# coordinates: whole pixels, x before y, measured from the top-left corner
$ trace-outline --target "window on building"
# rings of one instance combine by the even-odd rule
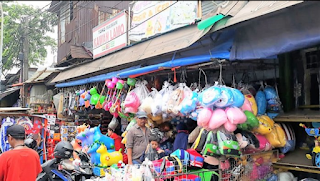
[[[60,39],[59,43],[61,44],[65,42],[65,38],[66,32],[65,33],[66,25],[68,25],[73,18],[73,3],[71,2],[64,5],[60,8],[59,18],[60,28]]]
[[[109,19],[110,15],[108,12],[99,11],[99,20],[98,24],[100,24],[108,19]]]

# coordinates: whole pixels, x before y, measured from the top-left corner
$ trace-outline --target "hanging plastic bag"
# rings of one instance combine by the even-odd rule
[[[258,111],[257,112],[258,115],[262,115],[266,113],[267,103],[265,93],[263,91],[259,90],[256,95],[255,100],[256,98],[257,107]]]
[[[232,92],[233,98],[232,102],[232,106],[234,106],[240,108],[241,108],[244,103],[245,99],[244,95],[242,94],[240,90],[234,88],[230,88],[230,89]]]
[[[213,156],[220,155],[218,144],[217,133],[212,131],[211,131],[207,134],[207,138],[206,138],[204,146],[201,152],[202,155],[209,156]]]
[[[228,119],[231,123],[236,125],[237,124],[241,124],[246,122],[247,118],[243,111],[237,107],[227,107],[225,111]]]
[[[198,126],[200,126],[206,128],[207,128],[213,113],[213,111],[209,108],[203,108],[200,112],[198,116],[197,117],[197,122]]]
[[[221,130],[217,131],[217,137],[219,146],[219,150],[222,155],[239,156],[240,154],[240,148],[236,138],[234,134],[225,132],[226,131],[219,131]]]
[[[216,102],[215,101],[214,106],[220,108],[224,108],[229,106],[232,105],[233,101],[233,94],[231,90],[231,88],[224,86],[222,86],[220,87],[221,93],[220,99]]]
[[[180,107],[179,109],[181,114],[185,116],[186,116],[195,110],[198,103],[198,94],[195,92],[191,92],[193,93],[189,96],[184,98],[179,107]]]
[[[208,129],[213,130],[218,128],[227,122],[228,120],[227,116],[224,110],[217,108],[219,109],[215,109],[212,113],[212,116],[211,117],[208,125]]]
[[[134,92],[138,97],[141,103],[142,103],[144,99],[148,97],[149,93],[149,91],[147,87],[145,86],[149,83],[145,80],[141,81],[137,81],[135,85],[135,88],[130,92]]]
[[[183,86],[184,86],[183,84],[179,84],[179,87],[172,92],[169,97],[167,104],[167,111],[169,114],[172,113],[176,115],[178,114],[178,108],[177,108],[180,103],[181,103],[184,98],[184,90]]]
[[[162,117],[165,119],[167,119],[169,116],[167,109],[167,103],[169,99],[171,92],[172,94],[173,88],[173,87],[169,82],[165,81],[163,87],[159,92],[162,96],[162,102],[161,100],[162,106],[161,104]]]
[[[267,114],[271,116],[272,118],[276,116],[280,113],[281,107],[281,103],[278,95],[274,87],[268,86],[265,87],[264,92],[266,96],[267,106],[267,111],[266,109]]]
[[[128,113],[137,113],[138,109],[140,105],[140,100],[136,93],[132,91],[131,92],[130,91],[124,101],[123,105],[125,108],[125,112]]]
[[[152,104],[154,104],[154,97],[157,93],[157,90],[154,88],[151,89],[153,90],[149,93],[148,97],[145,98],[141,104],[139,108],[142,111],[146,112],[147,114],[151,114],[152,112]]]
[[[213,105],[218,101],[220,100],[221,96],[221,88],[216,86],[213,86],[205,90],[199,94],[199,101],[204,107],[208,107]]]
[[[162,102],[163,97],[160,92],[157,92],[154,97],[153,100],[153,104],[151,106],[151,112],[153,116],[157,116],[162,114]]]

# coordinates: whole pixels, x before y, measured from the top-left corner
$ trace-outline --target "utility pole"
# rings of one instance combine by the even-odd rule
[[[2,74],[2,66],[3,68],[2,60],[3,44],[3,31],[4,27],[3,22],[4,21],[3,16],[3,14],[2,1],[0,5],[1,13],[1,32],[0,47],[0,93],[2,90],[1,80]]]
[[[22,66],[20,70],[22,76],[21,81],[23,84],[28,78],[28,74],[29,66],[28,62],[29,46],[28,36],[29,30],[29,21],[28,17],[24,17],[23,20],[23,25],[24,25],[22,41],[23,45],[22,52],[21,62]],[[26,107],[27,101],[27,92],[28,92],[26,87],[24,83],[21,92],[22,94],[21,99],[22,97],[22,107]]]

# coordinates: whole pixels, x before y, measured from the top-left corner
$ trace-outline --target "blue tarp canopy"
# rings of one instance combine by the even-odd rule
[[[129,68],[117,71],[106,73],[108,74],[104,74],[96,76],[95,76],[88,78],[77,80],[64,83],[61,83],[54,85],[59,88],[65,87],[68,87],[82,85],[90,83],[101,82],[106,81],[104,80],[109,79],[113,77],[114,77],[118,76],[116,75],[122,72],[131,70],[140,68],[141,67],[139,64],[138,66],[134,66]]]

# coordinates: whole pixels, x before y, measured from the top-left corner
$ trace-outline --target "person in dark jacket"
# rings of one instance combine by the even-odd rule
[[[181,149],[186,150],[188,146],[188,140],[189,130],[188,132],[187,127],[185,123],[179,123],[176,128],[177,132],[173,146],[173,151],[178,150],[176,149]]]

